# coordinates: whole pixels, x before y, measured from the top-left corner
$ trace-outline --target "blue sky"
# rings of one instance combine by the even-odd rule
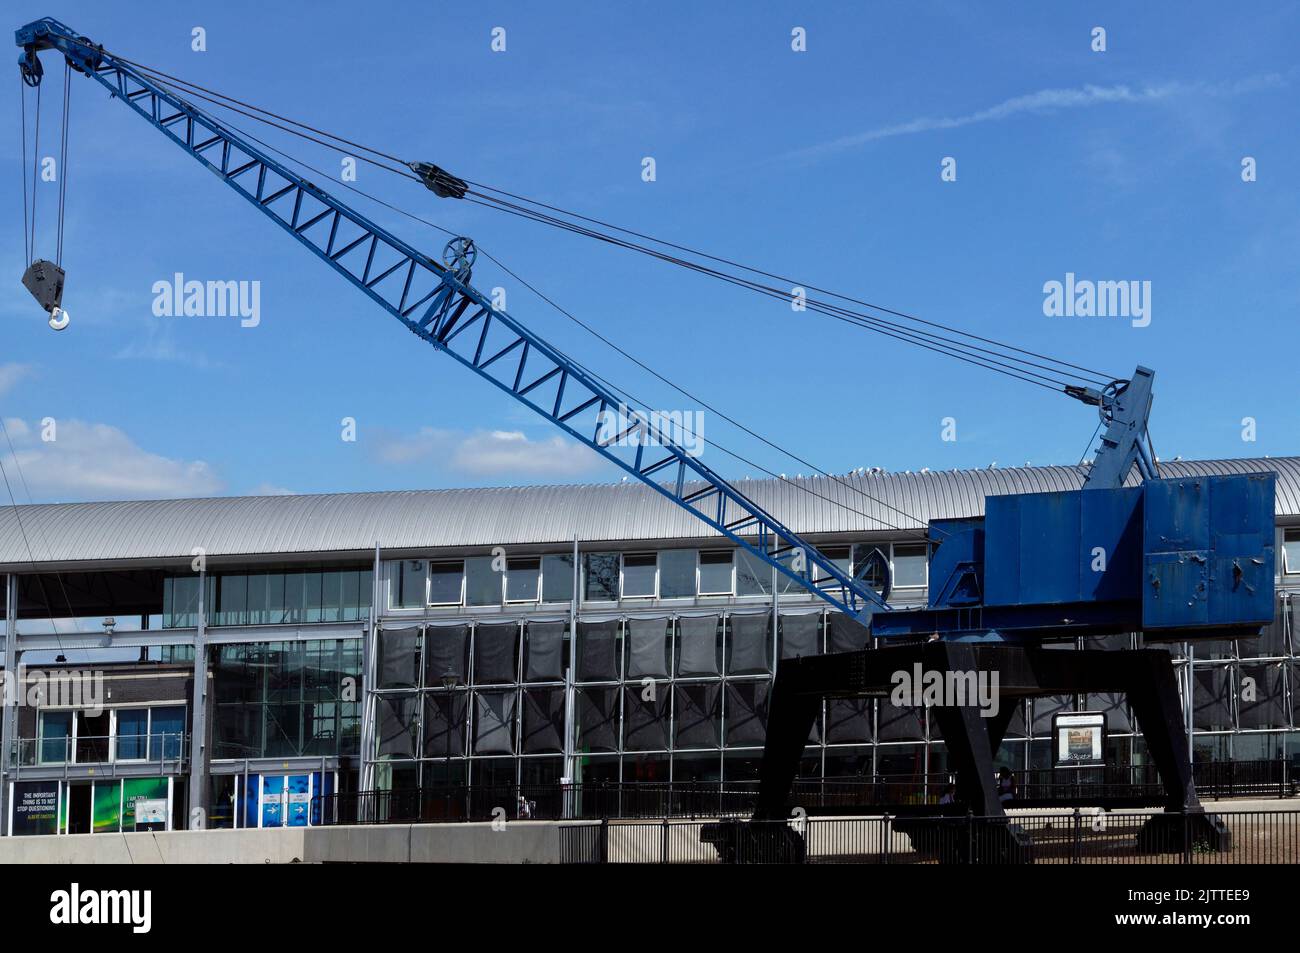
[[[1282,456],[1300,447],[1293,325],[1300,297],[1295,50],[1300,5],[1276,2],[1243,14],[1218,4],[846,3],[474,4],[316,2],[300,20],[285,3],[20,2],[6,4],[11,28],[48,14],[129,57],[404,157],[435,162],[461,175],[912,313],[1119,374],[1142,362],[1158,371],[1152,433],[1161,457]],[[71,328],[55,334],[20,284],[23,244],[11,227],[0,243],[12,281],[0,296],[0,404],[28,484],[18,499],[66,500],[611,480],[613,472],[472,374],[422,344],[90,81],[74,77],[64,260]],[[1097,421],[1091,407],[639,257],[449,199],[363,165],[356,185],[474,239],[541,290],[663,373],[771,439],[835,473],[862,466],[908,469],[1077,462]],[[474,274],[480,288],[506,287],[510,313],[659,410],[692,406],[484,263]],[[260,325],[244,329],[236,319],[155,317],[152,286],[179,271],[188,279],[260,281]],[[1071,273],[1091,279],[1151,282],[1151,320],[1045,317],[1043,284]],[[0,140],[9,221],[21,221],[18,80],[4,92],[10,132]],[[707,414],[703,436],[788,474],[806,470]],[[377,221],[436,254],[445,236],[359,202]],[[49,53],[43,154],[51,153],[61,71]],[[733,478],[754,473],[710,447],[704,460]],[[307,161],[337,170],[337,155],[292,142]],[[40,186],[41,224],[52,221],[53,185]],[[940,181],[943,157],[957,159],[957,181]],[[807,52],[791,51],[792,28],[806,28]],[[57,421],[57,441],[38,439],[45,417]],[[644,156],[655,157],[657,181],[641,181]],[[956,418],[957,440],[941,440],[942,418]],[[1095,26],[1106,28],[1106,52],[1090,49]],[[356,419],[357,440],[341,440],[342,418]],[[207,51],[191,50],[192,28],[205,29]],[[506,52],[489,47],[496,26],[506,28]],[[1246,156],[1256,159],[1257,181],[1241,181]],[[1256,440],[1242,440],[1242,418],[1256,419]],[[40,228],[38,252],[49,256],[52,233]]]

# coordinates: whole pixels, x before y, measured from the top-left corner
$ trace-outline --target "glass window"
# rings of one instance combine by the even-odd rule
[[[44,711],[40,717],[40,736],[39,759],[40,763],[63,763],[70,760],[70,756],[73,712],[69,711]]]
[[[215,625],[244,625],[247,620],[248,577],[243,574],[219,576],[217,607]]]
[[[266,606],[267,598],[266,594],[267,578],[263,573],[247,576],[247,610],[245,622],[251,625],[265,624],[266,618]]]
[[[500,605],[502,601],[502,574],[492,568],[493,556],[467,558],[465,562],[466,596],[466,605],[479,606]]]
[[[363,593],[363,578],[368,586],[370,573],[359,570],[346,570],[341,572],[342,598],[341,617],[343,621],[354,621],[362,618],[369,604],[368,589]]]
[[[851,552],[848,546],[842,547],[824,547],[819,550],[825,559],[836,566],[841,572],[847,575],[851,574],[852,570]],[[822,581],[830,578],[822,569],[810,563],[812,574],[814,581]]]
[[[589,553],[583,555],[583,565],[585,581],[584,596],[585,601],[617,601],[619,594],[619,567],[620,561],[618,553]]]
[[[442,561],[429,563],[429,604],[459,606],[462,601],[462,582],[464,574],[464,564],[460,561]]]
[[[323,573],[317,572],[308,572],[303,574],[302,621],[309,623],[322,621],[323,591]]]
[[[624,598],[639,597],[654,597],[656,593],[656,580],[657,558],[653,552],[648,554],[628,554],[623,557],[623,594]]]
[[[736,549],[736,585],[737,595],[742,596],[770,595],[772,588],[772,568],[769,563],[745,549]]]
[[[304,621],[303,603],[304,581],[304,573],[298,572],[285,574],[284,581],[284,603],[283,622],[287,624],[295,624]]]
[[[343,598],[343,579],[346,573],[339,571],[327,571],[321,573],[322,587],[322,609],[321,620],[325,622],[333,622],[342,621]]]
[[[197,616],[199,597],[199,578],[196,574],[166,579],[164,589],[164,627],[193,627],[197,625]]]
[[[543,602],[570,602],[573,598],[573,557],[569,554],[562,555],[550,555],[542,557]]]
[[[537,602],[539,591],[540,557],[510,559],[507,563],[507,602]]]
[[[893,547],[893,582],[895,587],[922,587],[926,585],[928,564],[926,544],[898,544]]]
[[[392,598],[392,608],[423,608],[425,602],[426,580],[424,560],[404,560],[399,563],[393,579],[394,587]]]
[[[265,596],[260,615],[262,624],[278,624],[286,622],[285,599],[285,575],[276,573],[265,575]]]
[[[144,760],[147,754],[148,718],[148,709],[119,709],[116,714],[116,760]]]
[[[853,572],[855,576],[863,578],[867,585],[878,592],[883,591],[885,580],[880,559],[872,556],[873,552],[878,548],[887,556],[888,550],[888,544],[884,544],[879,547],[873,544],[855,544],[853,548]]]
[[[1300,574],[1300,529],[1288,529],[1284,531],[1283,554],[1283,560],[1284,572],[1288,574]]]
[[[149,756],[150,760],[172,760],[180,757],[185,726],[185,708],[182,706],[150,708],[150,725]]]
[[[732,573],[733,555],[732,551],[714,551],[699,553],[699,591],[700,595],[713,594],[731,595],[732,591]]]
[[[659,592],[661,598],[673,598],[694,597],[696,593],[696,550],[690,549],[664,550],[659,553]]]

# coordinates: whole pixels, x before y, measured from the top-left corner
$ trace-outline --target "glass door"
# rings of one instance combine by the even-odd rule
[[[260,826],[264,828],[281,827],[304,827],[310,824],[313,779],[311,774],[286,775],[262,775],[260,789]]]

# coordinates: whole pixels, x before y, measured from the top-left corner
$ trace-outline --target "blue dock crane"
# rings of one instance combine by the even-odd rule
[[[1154,375],[1147,367],[1102,389],[1066,386],[1064,393],[1099,409],[1102,436],[1082,489],[1075,491],[988,497],[983,518],[931,521],[930,595],[924,608],[895,609],[889,603],[888,567],[877,552],[870,565],[849,573],[619,398],[611,388],[491,301],[470,283],[477,250],[468,237],[448,241],[439,261],[381,227],[148,73],[50,17],[16,31],[21,76],[29,87],[41,84],[41,51],[56,50],[72,69],[97,82],[419,338],[526,405],[564,432],[868,629],[880,648],[780,661],[771,698],[756,820],[785,819],[798,761],[824,698],[882,694],[897,671],[998,672],[1003,703],[992,718],[969,705],[939,704],[933,709],[956,771],[961,808],[990,819],[1005,836],[989,840],[1002,858],[1025,847],[1026,836],[1007,820],[993,784],[992,762],[1019,698],[1062,693],[1112,691],[1127,693],[1162,779],[1169,812],[1199,813],[1170,656],[1164,649],[1049,651],[1048,642],[1141,630],[1149,642],[1252,636],[1273,619],[1273,474],[1160,479],[1147,434]],[[66,278],[58,264],[32,261],[23,280],[54,323]],[[457,200],[466,193],[466,182],[431,163],[410,163],[411,170],[438,196]],[[709,836],[730,852],[749,833],[735,826],[714,829]],[[1201,813],[1203,836],[1221,844],[1223,827]],[[1152,836],[1166,836],[1171,825],[1155,823]]]

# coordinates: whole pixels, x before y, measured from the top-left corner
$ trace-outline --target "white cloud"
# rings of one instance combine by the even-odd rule
[[[273,496],[296,495],[296,491],[265,482],[263,482],[252,488],[249,495],[258,496]]]
[[[1000,121],[1024,114],[1044,114],[1062,110],[1117,103],[1136,104],[1156,103],[1178,96],[1193,93],[1215,96],[1223,95],[1232,96],[1286,85],[1286,78],[1277,74],[1266,74],[1222,84],[1168,82],[1163,84],[1135,87],[1123,84],[1103,87],[1089,84],[1079,88],[1050,88],[1007,99],[992,106],[966,114],[948,117],[920,117],[904,122],[879,127],[795,150],[783,157],[789,159],[813,159],[883,139],[941,130],[948,130],[983,123]]]
[[[558,435],[539,441],[532,441],[520,431],[492,431],[475,433],[461,441],[452,454],[451,461],[453,468],[478,476],[519,474],[528,476],[571,477],[590,471],[601,459],[586,446],[569,441]]]
[[[13,362],[0,364],[0,396],[5,395],[23,380],[33,375],[34,369],[32,365]]]
[[[5,423],[15,449],[11,455],[6,445],[2,459],[13,480],[19,468],[33,500],[110,499],[140,499],[216,495],[224,485],[207,462],[171,459],[142,449],[117,427],[69,419],[57,421],[54,441],[42,441],[43,427],[10,418]]]
[[[379,432],[375,448],[378,458],[384,463],[396,465],[404,465],[427,459],[436,452],[447,447],[454,439],[454,433],[424,426],[414,435],[397,435],[387,432]]]
[[[508,477],[572,478],[588,473],[601,466],[601,458],[587,447],[557,435],[541,440],[533,440],[520,431],[477,431],[469,434],[427,427],[411,435],[380,434],[376,447],[378,458],[388,464],[405,465],[428,460],[443,462],[452,470],[474,477]]]
[[[147,339],[129,343],[118,349],[112,356],[117,360],[140,360],[169,362],[186,364],[202,369],[220,368],[222,365],[209,359],[202,353],[186,351],[179,348],[169,336],[160,336],[151,334]]]

